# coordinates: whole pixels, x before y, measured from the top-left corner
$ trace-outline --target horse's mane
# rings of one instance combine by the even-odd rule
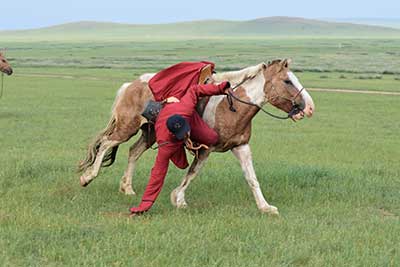
[[[266,65],[265,63],[260,63],[260,64],[253,66],[248,67],[241,70],[236,71],[232,71],[214,74],[213,78],[216,82],[229,81],[232,85],[237,84],[244,80],[244,79],[251,78],[255,77]]]

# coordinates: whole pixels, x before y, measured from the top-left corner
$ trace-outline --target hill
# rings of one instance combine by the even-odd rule
[[[214,20],[197,21],[162,24],[127,24],[103,22],[82,21],[58,25],[39,29],[12,31],[4,31],[0,32],[0,41],[23,40],[29,39],[36,40],[59,40],[78,39],[89,40],[93,39],[116,40],[144,38],[183,38],[231,37],[302,37],[300,36],[327,37],[335,36],[342,37],[400,37],[400,30],[386,27],[345,23],[332,22],[300,18],[288,17],[267,17],[245,21],[236,21]]]
[[[332,21],[341,22],[354,23],[359,24],[370,25],[388,27],[400,29],[400,19],[398,18],[338,18],[340,19],[335,19]]]

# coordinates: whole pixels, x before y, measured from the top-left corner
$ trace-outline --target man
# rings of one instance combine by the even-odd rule
[[[230,87],[229,82],[224,82],[217,85],[212,84],[202,85],[192,85],[178,102],[166,104],[159,114],[155,125],[156,139],[159,147],[155,163],[151,171],[150,179],[146,188],[139,207],[133,207],[129,210],[134,214],[140,214],[150,209],[162,189],[165,177],[167,173],[170,159],[178,168],[184,169],[189,166],[184,148],[185,138],[190,138],[195,142],[207,145],[213,145],[217,143],[218,139],[218,134],[206,124],[195,110],[199,97],[224,94]]]

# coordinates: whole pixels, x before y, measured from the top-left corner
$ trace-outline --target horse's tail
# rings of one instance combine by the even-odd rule
[[[117,122],[117,107],[119,104],[125,91],[132,83],[124,83],[118,91],[112,107],[111,117],[105,129],[98,133],[96,137],[93,140],[88,147],[87,154],[86,158],[80,162],[78,168],[78,172],[83,172],[93,165],[96,159],[96,157],[102,144],[113,134],[116,128]],[[118,144],[111,149],[108,150],[104,156],[102,162],[102,166],[107,167],[113,164],[115,160],[118,149]]]
[[[102,143],[106,140],[107,136],[110,136],[113,132],[116,126],[116,118],[113,113],[105,129],[98,133],[98,134],[89,145],[87,151],[87,155],[85,159],[79,163],[78,172],[83,172],[93,165],[96,159],[97,154]],[[114,163],[116,155],[118,150],[118,145],[107,151],[102,161],[102,166],[106,167],[111,165]]]

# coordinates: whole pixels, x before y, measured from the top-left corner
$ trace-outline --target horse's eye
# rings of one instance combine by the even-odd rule
[[[292,85],[292,81],[290,80],[285,80],[285,82],[284,80],[285,84],[290,85]]]
[[[7,63],[6,62],[3,58],[2,61],[3,63]]]

